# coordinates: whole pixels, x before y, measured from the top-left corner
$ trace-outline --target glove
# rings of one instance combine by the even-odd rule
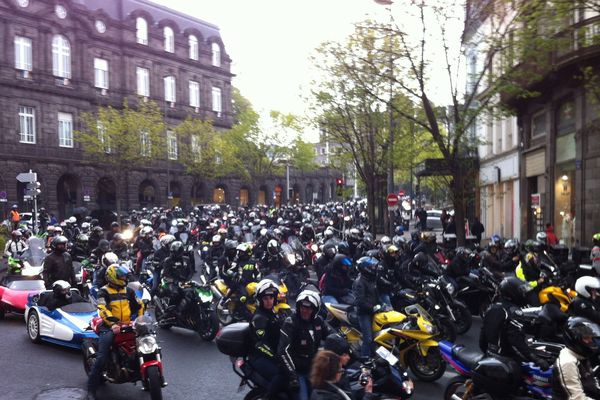
[[[293,376],[292,378],[291,376],[289,383],[289,387],[291,391],[298,391],[300,387],[300,385],[297,376]]]
[[[373,313],[376,313],[380,311],[382,307],[382,306],[378,304],[379,305],[374,306],[373,309]]]
[[[550,365],[546,360],[538,358],[539,359],[534,360],[535,364],[537,364],[543,372],[549,369],[550,367]]]

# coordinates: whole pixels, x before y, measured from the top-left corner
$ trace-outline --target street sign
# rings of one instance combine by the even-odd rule
[[[386,201],[387,200],[388,207],[397,207],[399,200],[398,196],[394,193],[392,193],[388,194]]]
[[[28,182],[26,185],[25,195],[27,195],[31,197],[35,197],[42,193],[40,189],[41,185],[39,182],[35,181],[33,182]]]
[[[18,181],[24,183],[33,182],[37,181],[37,173],[33,172],[32,173],[30,169],[30,172],[26,172],[18,174],[16,178]]]
[[[399,196],[401,197],[405,196],[405,192],[404,190],[400,190],[399,192]]]

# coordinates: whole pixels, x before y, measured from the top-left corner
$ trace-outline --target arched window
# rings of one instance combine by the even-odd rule
[[[144,18],[138,17],[136,20],[136,35],[137,43],[144,44],[142,45],[147,45],[148,43],[148,26],[147,22]]]
[[[70,48],[70,44],[68,40],[64,36],[60,35],[54,35],[52,43],[53,67],[53,75],[57,77],[71,79],[71,67]]]
[[[174,33],[171,27],[166,26],[163,31],[164,33],[164,47],[165,51],[173,53],[174,51]]]
[[[218,67],[222,66],[221,65],[221,51],[220,47],[218,43],[212,43],[212,65]]]
[[[194,60],[198,60],[198,53],[199,55],[198,48],[198,40],[196,36],[194,35],[189,35],[189,41],[188,39],[189,47],[189,58]]]

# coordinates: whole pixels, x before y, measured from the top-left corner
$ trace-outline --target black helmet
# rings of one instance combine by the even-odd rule
[[[521,280],[516,277],[507,277],[502,280],[499,286],[499,291],[502,298],[507,300],[519,306],[523,306],[527,304],[527,294],[532,288],[525,282]]]
[[[350,354],[350,347],[347,341],[338,334],[333,333],[327,336],[325,340],[324,347],[325,350],[331,351],[335,353],[340,356],[344,354]]]
[[[103,234],[103,228],[99,226],[93,226],[91,233],[92,233],[99,236]]]
[[[111,228],[117,228],[119,227],[119,223],[115,221],[111,223]]]
[[[110,247],[110,245],[109,241],[105,239],[101,239],[98,243],[98,247],[101,251],[105,253],[109,251]]]
[[[377,273],[379,262],[376,258],[372,257],[365,256],[360,258],[357,262],[357,267],[361,274],[363,274],[368,277],[374,277]]]
[[[337,249],[334,243],[330,242],[329,242],[324,245],[322,250],[326,257],[333,259],[337,252]]]
[[[346,270],[350,267],[352,266],[352,262],[350,258],[344,254],[339,254],[339,253],[334,256],[332,263],[332,266],[337,269],[341,269]]]
[[[337,248],[337,252],[348,256],[349,254],[350,256],[350,248],[348,242],[344,241],[342,241],[338,243]]]
[[[64,236],[58,236],[54,237],[51,243],[51,247],[53,250],[66,251],[66,246],[68,242],[68,239]]]
[[[170,247],[170,251],[171,255],[175,258],[179,258],[184,255],[183,254],[184,250],[184,246],[182,242],[180,241],[175,241],[171,243]]]
[[[467,261],[471,255],[473,253],[468,249],[466,248],[461,246],[456,249],[455,256],[456,257],[460,260],[463,261]]]
[[[569,349],[582,356],[597,354],[600,349],[600,326],[583,317],[570,317],[565,326],[563,335],[565,344]]]
[[[178,222],[176,225],[177,230],[180,232],[184,231],[185,229],[185,224],[182,222]]]
[[[90,225],[94,227],[99,225],[99,220],[97,219],[93,219],[90,221]]]
[[[420,268],[424,268],[429,263],[429,259],[426,253],[422,252],[420,252],[414,256],[412,262],[411,262],[415,267]]]
[[[529,252],[539,253],[540,252],[542,248],[542,244],[538,241],[529,239],[531,240],[527,240],[525,244],[525,249]]]

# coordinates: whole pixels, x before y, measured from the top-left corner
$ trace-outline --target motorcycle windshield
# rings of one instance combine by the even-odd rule
[[[45,249],[45,245],[44,241],[40,238],[36,237],[31,237],[28,241],[28,248],[29,246],[27,257],[27,261],[33,266],[41,266],[46,255]]]
[[[299,237],[292,236],[288,238],[288,242],[292,249],[296,252],[302,253],[303,251],[303,247],[301,241],[297,238]]]
[[[250,233],[245,233],[244,236],[244,242],[248,243],[252,243],[254,242],[254,238],[252,234]]]
[[[184,244],[186,244],[189,238],[188,233],[184,233],[186,232],[179,234],[180,241]]]

